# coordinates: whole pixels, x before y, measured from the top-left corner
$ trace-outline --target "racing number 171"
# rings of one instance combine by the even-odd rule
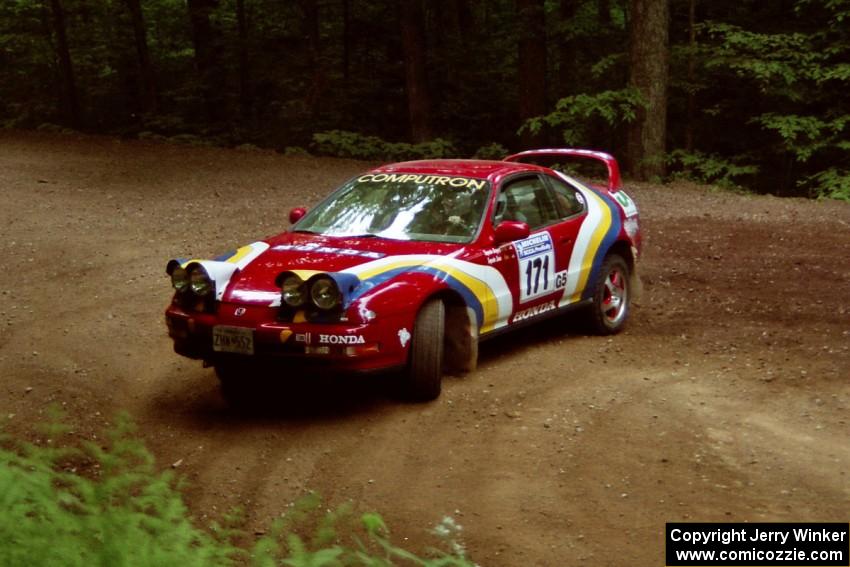
[[[526,267],[526,296],[537,294],[540,286],[540,276],[542,270],[543,276],[543,291],[548,288],[549,255],[546,255],[542,257],[538,257],[531,261],[527,262]]]

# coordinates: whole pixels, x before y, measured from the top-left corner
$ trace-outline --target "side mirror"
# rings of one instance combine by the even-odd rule
[[[505,243],[527,238],[531,232],[528,224],[520,221],[503,221],[495,227],[495,240],[494,245],[498,246]]]
[[[300,220],[306,213],[307,209],[303,207],[296,207],[291,210],[289,214],[289,223],[294,224]]]

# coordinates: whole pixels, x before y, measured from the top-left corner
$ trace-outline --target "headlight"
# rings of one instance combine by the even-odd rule
[[[310,294],[313,302],[318,308],[325,310],[330,310],[337,306],[341,303],[341,293],[335,282],[330,277],[322,277],[317,279],[313,282],[310,290]]]
[[[179,293],[185,292],[190,285],[189,276],[186,270],[181,267],[176,267],[171,274],[172,287]]]
[[[206,271],[202,266],[198,265],[191,270],[189,278],[191,289],[193,293],[199,296],[205,296],[212,292],[213,288],[213,283]]]
[[[298,307],[304,304],[307,300],[307,290],[302,279],[295,275],[288,275],[283,281],[281,285],[281,298],[284,303],[292,307]]]

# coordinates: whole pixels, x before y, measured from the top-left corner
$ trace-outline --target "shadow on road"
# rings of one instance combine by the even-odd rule
[[[360,375],[336,374],[329,370],[297,369],[278,366],[258,366],[245,364],[239,366],[224,384],[220,383],[212,369],[199,369],[185,374],[162,376],[157,380],[163,386],[148,404],[148,414],[155,420],[177,421],[188,427],[206,429],[213,423],[223,423],[231,426],[237,423],[287,422],[296,423],[325,423],[349,419],[355,416],[379,413],[385,409],[409,404],[401,394],[400,382],[404,379],[400,372]],[[557,317],[529,327],[518,333],[510,333],[482,343],[479,354],[480,363],[498,363],[537,345],[565,338],[580,338],[586,334],[581,322],[569,317]],[[447,376],[443,380],[449,383],[456,377]]]
[[[566,338],[578,338],[587,336],[587,328],[580,316],[576,315],[560,315],[538,323],[533,324],[518,331],[512,331],[485,341],[480,344],[479,351],[479,364],[495,362],[514,356],[527,349],[548,342]]]
[[[222,387],[211,369],[204,369],[187,376],[162,378],[172,385],[150,401],[149,408],[150,417],[176,419],[191,427],[208,428],[211,423],[258,422],[272,421],[305,422],[330,422],[379,411],[383,407],[405,403],[394,395],[394,381],[400,378],[392,374],[354,376],[323,373],[301,373],[297,375],[285,375],[257,372],[243,374],[241,382]]]

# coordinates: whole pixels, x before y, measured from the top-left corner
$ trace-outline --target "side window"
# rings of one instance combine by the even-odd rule
[[[546,177],[554,192],[561,218],[566,218],[581,213],[585,209],[584,198],[575,188],[560,180],[552,177]]]
[[[508,182],[502,189],[498,197],[494,221],[495,225],[505,220],[526,222],[532,230],[556,221],[560,215],[549,191],[541,178],[534,176]]]

